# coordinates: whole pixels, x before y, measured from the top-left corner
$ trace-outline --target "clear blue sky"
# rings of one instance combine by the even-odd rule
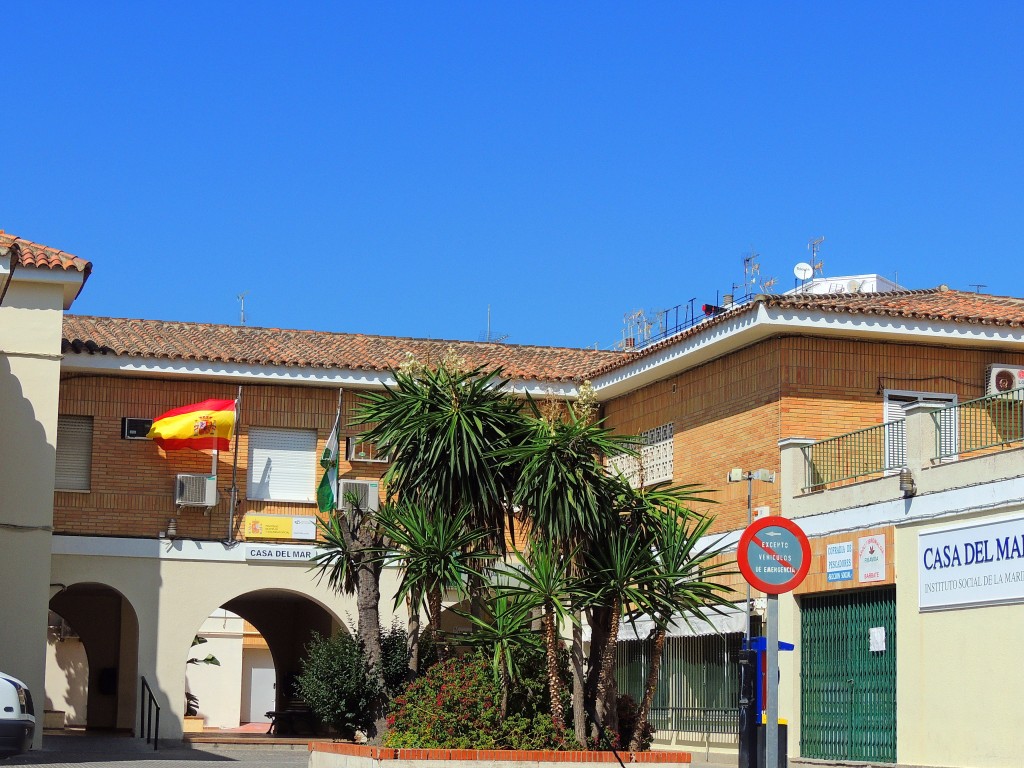
[[[603,3],[144,3],[8,2],[3,12],[0,228],[93,260],[95,272],[73,309],[79,313],[237,324],[243,290],[248,324],[439,338],[480,339],[491,304],[493,332],[512,343],[607,347],[620,337],[624,313],[712,299],[743,278],[742,256],[754,248],[763,273],[792,288],[794,263],[808,259],[807,239],[822,235],[826,276],[879,272],[911,288],[987,284],[987,292],[1024,296],[1024,4],[1019,2]]]

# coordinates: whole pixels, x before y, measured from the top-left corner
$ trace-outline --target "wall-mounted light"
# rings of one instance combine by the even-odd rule
[[[917,492],[916,484],[911,472],[908,467],[904,467],[900,470],[899,477],[899,488],[905,498],[914,496]]]
[[[176,523],[176,518],[171,518],[168,523],[166,534],[168,539],[173,539],[177,536]]]

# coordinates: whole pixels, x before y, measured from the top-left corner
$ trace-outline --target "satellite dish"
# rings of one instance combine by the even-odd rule
[[[847,284],[847,290],[852,293],[859,292],[862,286],[862,282],[860,280],[852,279]]]
[[[796,277],[801,280],[806,280],[812,277],[814,271],[811,265],[805,262],[801,262],[796,264],[793,271]]]

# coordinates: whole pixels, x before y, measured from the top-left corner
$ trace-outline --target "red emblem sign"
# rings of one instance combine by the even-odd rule
[[[748,526],[741,536],[737,552],[737,559],[741,572],[748,583],[755,588],[769,594],[779,594],[793,590],[801,583],[808,573],[811,561],[810,544],[805,534],[796,523],[788,519],[776,516],[759,519]]]

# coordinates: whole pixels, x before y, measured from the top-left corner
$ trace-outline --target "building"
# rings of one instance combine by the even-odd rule
[[[644,436],[644,478],[701,484],[716,491],[716,531],[735,539],[752,513],[795,517],[813,539],[812,576],[782,603],[783,638],[798,646],[783,662],[782,716],[789,718],[789,756],[857,759],[851,748],[866,740],[879,750],[865,758],[910,765],[1012,765],[1024,748],[1014,712],[987,709],[1024,683],[1008,659],[1012,627],[1024,626],[1024,594],[1010,587],[998,604],[982,599],[922,603],[921,590],[932,569],[918,570],[918,549],[976,524],[992,550],[1012,551],[1011,531],[1021,518],[1019,405],[1002,395],[988,401],[991,365],[1012,373],[1024,369],[1024,300],[939,289],[867,292],[861,279],[857,291],[755,296],[639,349],[611,352],[455,342],[456,352],[474,364],[503,365],[516,391],[571,400],[583,379],[592,381],[609,427]],[[50,607],[103,655],[89,654],[87,717],[93,726],[132,728],[138,707],[139,677],[148,679],[172,735],[181,732],[186,662],[193,638],[210,616],[226,610],[257,626],[274,658],[278,692],[284,689],[308,633],[340,627],[355,603],[316,584],[303,566],[320,452],[334,418],[340,388],[346,414],[364,391],[384,386],[408,352],[424,361],[441,357],[448,342],[67,315],[63,320],[52,522]],[[678,665],[666,665],[657,722],[661,742],[725,754],[736,745],[726,711],[736,692],[728,655],[743,629],[733,617],[719,628],[726,636],[677,637]],[[239,446],[214,458],[190,451],[167,454],[132,436],[142,421],[175,406],[211,397],[234,398],[241,387]],[[842,642],[867,644],[867,659],[851,674],[869,676],[885,690],[870,690],[871,706],[892,699],[896,714],[881,722],[851,708],[863,699],[837,689],[841,655],[808,651]],[[374,483],[386,466],[349,426],[343,478],[354,483]],[[1000,441],[983,445],[967,438],[978,425],[997,403]],[[725,482],[731,469],[774,471],[777,481]],[[215,476],[213,491],[178,486],[178,476]],[[714,685],[693,678],[711,660],[720,677]],[[980,712],[996,743],[979,746]],[[235,467],[239,507],[231,512],[229,501]],[[850,734],[834,738],[836,717],[845,719]],[[983,675],[986,658],[1007,666]],[[929,737],[934,722],[944,723],[942,739]],[[847,639],[850,626],[874,631]],[[971,717],[962,714],[964,694],[971,697]],[[382,610],[393,611],[383,583]],[[942,692],[948,681],[961,697]],[[764,603],[755,591],[754,615]]]
[[[70,307],[90,275],[91,263],[68,254],[24,241],[0,231],[0,431],[0,583],[5,594],[0,629],[0,668],[26,682],[32,691],[43,691],[44,661],[39,641],[46,634],[53,506],[54,457],[57,433],[62,314]],[[42,732],[37,728],[37,744]]]

